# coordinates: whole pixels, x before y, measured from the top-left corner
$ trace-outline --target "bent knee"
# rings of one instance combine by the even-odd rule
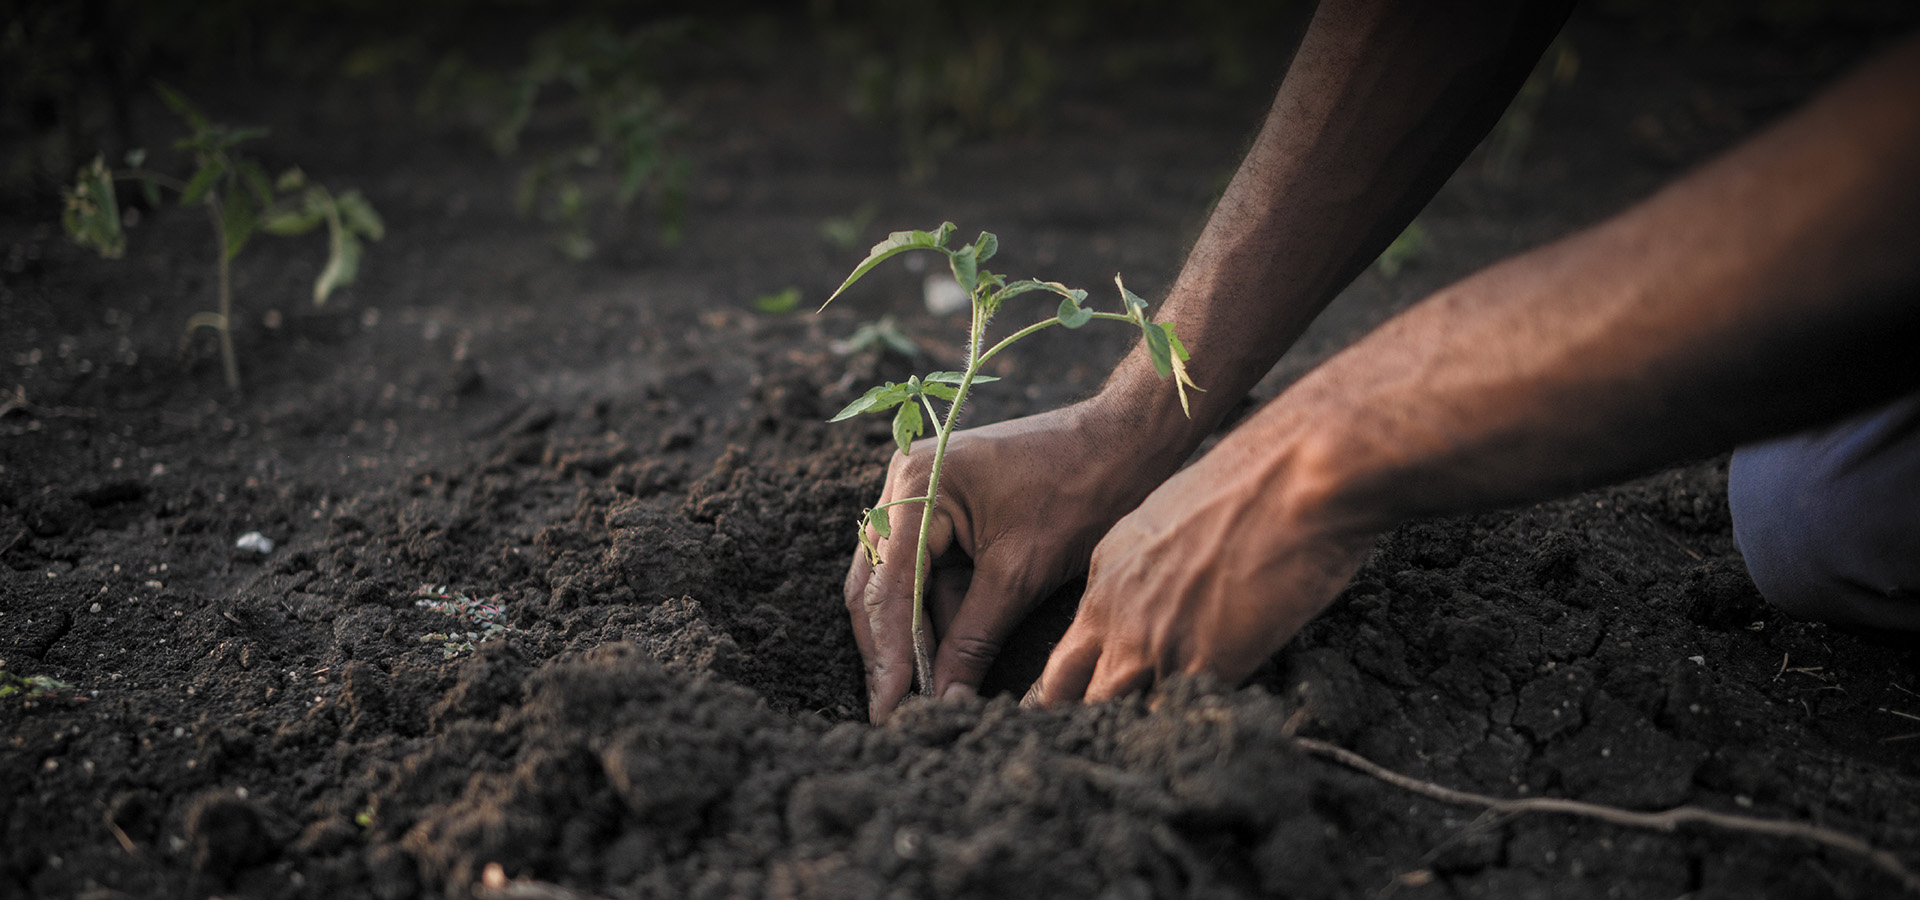
[[[1910,398],[1828,428],[1742,448],[1735,453],[1728,480],[1736,541],[1756,586],[1768,601],[1794,616],[1877,630],[1920,631],[1920,396]]]

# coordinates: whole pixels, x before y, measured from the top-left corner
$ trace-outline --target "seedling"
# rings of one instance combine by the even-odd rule
[[[28,701],[41,700],[70,700],[84,703],[88,698],[79,695],[74,686],[43,675],[21,676],[0,669],[0,699],[18,694]]]
[[[586,110],[591,138],[541,157],[523,169],[515,204],[521,215],[536,215],[562,229],[556,244],[563,254],[578,261],[598,252],[586,222],[592,197],[602,192],[584,190],[578,177],[600,171],[613,175],[613,200],[622,212],[644,193],[653,194],[662,243],[676,244],[684,227],[689,158],[672,148],[682,123],[668,101],[651,66],[685,37],[686,24],[672,21],[620,34],[601,22],[572,21],[533,38],[527,63],[509,78],[506,114],[491,135],[496,150],[505,157],[518,151],[523,131],[532,122],[543,94],[558,88],[572,93],[574,103]]]
[[[110,259],[124,255],[126,240],[113,182],[126,179],[138,182],[150,207],[160,207],[162,188],[178,193],[180,206],[204,205],[214,228],[217,263],[217,310],[197,312],[188,318],[182,340],[183,353],[196,328],[208,327],[218,334],[225,379],[230,390],[240,386],[232,338],[231,262],[257,230],[284,237],[307,233],[325,222],[330,236],[328,261],[313,286],[314,303],[322,306],[334,290],[356,280],[363,250],[362,239],[380,240],[385,226],[369,202],[355,189],[336,195],[321,185],[308,183],[302,170],[293,167],[271,181],[260,163],[235,151],[237,145],[267,135],[267,129],[216,124],[179,93],[163,85],[155,85],[164,102],[189,126],[190,134],[175,143],[176,148],[193,151],[196,169],[185,181],[145,168],[146,152],[137,148],[126,155],[126,170],[113,171],[100,156],[78,172],[75,184],[65,192],[64,228],[75,241]]]
[[[1126,312],[1098,312],[1083,306],[1088,293],[1051,281],[1025,280],[1011,282],[980,267],[998,251],[997,236],[983,231],[975,242],[956,249],[948,245],[956,226],[948,221],[934,231],[896,231],[873,248],[827,303],[887,258],[913,250],[938,251],[946,256],[955,279],[968,294],[972,311],[964,372],[940,371],[874,387],[840,411],[831,421],[841,421],[859,414],[893,411],[892,431],[900,453],[910,455],[912,442],[931,424],[935,439],[925,495],[893,500],[865,511],[858,526],[860,544],[874,565],[883,564],[869,531],[884,539],[891,535],[886,509],[911,503],[921,503],[922,514],[915,554],[912,609],[912,639],[917,680],[922,693],[932,690],[932,654],[924,603],[928,565],[928,543],[948,442],[972,386],[999,380],[979,373],[986,363],[1016,341],[1053,326],[1076,329],[1097,318],[1125,322],[1139,326],[1159,377],[1173,381],[1184,411],[1189,411],[1186,387],[1197,389],[1184,368],[1190,357],[1170,324],[1149,321],[1146,302],[1126,288],[1117,274],[1115,278]],[[1040,290],[1061,297],[1055,315],[1018,330],[988,347],[985,343],[987,325],[1006,300]],[[934,401],[946,403],[943,414]]]

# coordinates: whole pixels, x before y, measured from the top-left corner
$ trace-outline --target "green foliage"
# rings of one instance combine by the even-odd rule
[[[596,192],[583,187],[583,179],[596,176],[611,179],[614,206],[623,212],[644,195],[652,198],[663,243],[676,244],[684,228],[689,158],[673,147],[682,123],[666,99],[651,64],[665,51],[686,39],[687,24],[673,21],[620,32],[602,21],[574,20],[534,36],[525,63],[502,83],[504,113],[491,130],[491,143],[502,156],[515,155],[537,114],[551,106],[586,117],[588,138],[537,157],[522,169],[515,204],[522,215],[534,215],[559,227],[558,247],[571,258],[584,259],[598,251],[587,223]]]
[[[238,389],[239,377],[231,342],[231,262],[258,232],[284,236],[304,234],[326,224],[329,236],[329,257],[311,292],[316,305],[323,305],[335,290],[356,280],[366,241],[384,237],[384,223],[372,206],[356,189],[335,195],[322,185],[309,183],[297,166],[272,180],[259,162],[236,151],[239,145],[268,135],[263,127],[235,127],[213,121],[179,92],[158,83],[155,88],[167,106],[187,125],[188,133],[173,146],[192,155],[193,170],[184,180],[145,168],[146,152],[138,148],[127,155],[127,169],[115,173],[99,156],[77,173],[74,185],[65,191],[64,229],[76,242],[109,258],[119,258],[125,252],[125,235],[114,187],[116,179],[137,182],[149,206],[160,207],[162,188],[177,192],[180,207],[204,206],[213,225],[218,277],[218,310],[194,313],[187,321],[183,345],[200,326],[213,329],[220,339],[224,372],[229,388]]]
[[[1428,246],[1428,239],[1425,227],[1416,219],[1403,230],[1376,259],[1374,264],[1381,276],[1389,280],[1394,279],[1406,265],[1424,255]]]
[[[802,295],[800,289],[796,286],[789,286],[781,290],[757,296],[753,301],[754,308],[759,312],[771,315],[781,315],[791,312],[800,306]]]
[[[74,686],[43,675],[21,676],[0,669],[0,699],[17,695],[26,700],[64,700],[83,701],[88,698],[81,697]]]
[[[879,2],[852,13],[849,23],[834,35],[853,62],[852,104],[857,113],[896,128],[910,177],[918,179],[931,174],[941,156],[964,139],[1008,132],[1037,122],[1058,81],[1053,50],[1043,38],[998,14],[1005,10]]]
[[[833,349],[844,356],[860,352],[889,350],[911,359],[917,359],[923,354],[918,345],[902,331],[893,317],[888,315],[871,322],[862,323],[849,338],[842,342],[836,342]]]
[[[878,207],[870,202],[862,205],[847,216],[841,217],[830,217],[822,222],[820,231],[821,237],[837,249],[849,251],[854,249],[878,212]]]
[[[996,235],[983,231],[974,242],[955,248],[950,245],[957,226],[947,221],[933,231],[897,231],[875,245],[829,299],[828,303],[879,264],[897,255],[918,250],[943,253],[955,278],[970,297],[972,313],[964,372],[939,371],[871,388],[829,420],[839,422],[858,415],[892,413],[892,433],[900,454],[912,454],[914,441],[932,427],[935,437],[926,496],[895,500],[864,512],[858,529],[860,543],[875,566],[883,563],[867,531],[885,538],[892,533],[884,509],[914,502],[923,506],[916,552],[912,625],[916,672],[922,691],[931,690],[931,648],[925,625],[924,597],[930,527],[948,442],[971,387],[999,380],[979,373],[985,363],[1014,342],[1056,324],[1073,330],[1096,318],[1130,323],[1139,328],[1159,377],[1172,380],[1184,410],[1188,405],[1186,389],[1195,386],[1184,369],[1190,357],[1169,324],[1150,321],[1146,301],[1126,288],[1118,275],[1114,278],[1125,309],[1122,313],[1097,312],[1085,306],[1087,292],[1055,282],[1029,279],[1012,282],[980,266],[995,256],[1000,246]],[[1032,292],[1047,292],[1060,298],[1054,315],[1018,330],[989,347],[984,343],[989,322],[1007,300]],[[945,403],[944,414],[935,402]]]

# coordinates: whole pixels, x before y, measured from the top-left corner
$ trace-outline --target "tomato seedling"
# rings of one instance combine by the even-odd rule
[[[999,380],[980,374],[983,365],[1016,341],[1055,325],[1074,330],[1097,318],[1131,323],[1139,327],[1159,377],[1173,380],[1184,411],[1188,409],[1186,388],[1199,389],[1188,376],[1185,366],[1190,357],[1170,324],[1150,321],[1146,301],[1127,289],[1118,274],[1114,277],[1126,312],[1098,312],[1083,306],[1088,292],[1055,282],[1029,279],[1011,282],[980,267],[998,251],[997,236],[983,231],[975,242],[955,249],[948,244],[957,226],[947,221],[934,231],[899,231],[877,244],[826,302],[830,302],[882,261],[913,250],[937,251],[947,256],[953,276],[970,299],[971,319],[964,372],[942,371],[876,386],[841,410],[831,421],[838,422],[860,414],[893,411],[892,431],[900,454],[911,454],[913,441],[931,424],[935,439],[926,492],[921,496],[894,500],[864,511],[858,527],[860,543],[874,565],[883,564],[869,531],[883,539],[891,536],[886,509],[916,502],[923,506],[915,554],[912,608],[912,637],[917,682],[922,693],[932,690],[932,650],[926,622],[924,598],[928,571],[928,542],[948,442],[972,386]],[[1020,329],[989,346],[985,344],[987,325],[1006,300],[1031,292],[1047,292],[1061,297],[1054,315]],[[943,414],[934,401],[946,404]]]
[[[217,256],[217,310],[197,312],[188,318],[182,340],[183,352],[197,327],[211,328],[218,334],[225,379],[230,390],[240,386],[232,339],[231,261],[257,231],[284,236],[303,234],[325,223],[330,237],[328,261],[313,285],[314,304],[322,306],[335,289],[355,281],[363,251],[362,239],[379,240],[384,234],[384,224],[369,202],[355,189],[336,195],[320,184],[310,184],[297,166],[270,180],[260,163],[235,151],[236,145],[267,135],[266,128],[229,126],[213,122],[181,94],[160,84],[156,86],[164,102],[188,125],[190,133],[174,145],[193,154],[196,170],[184,181],[144,167],[146,152],[137,148],[126,156],[127,170],[112,171],[99,156],[77,173],[75,185],[65,190],[64,228],[75,241],[110,259],[124,255],[126,241],[114,181],[138,181],[150,207],[159,208],[162,188],[178,193],[180,206],[204,205],[213,223]]]

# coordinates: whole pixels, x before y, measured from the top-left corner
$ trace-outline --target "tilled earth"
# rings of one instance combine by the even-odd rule
[[[1001,267],[1096,289],[1119,269],[1136,288],[1164,289],[1267,97],[1177,78],[1120,94],[1074,93],[1045,129],[956,149],[929,182],[903,184],[889,133],[850,120],[834,99],[786,78],[713,75],[691,137],[698,159],[686,242],[667,250],[636,215],[597,260],[570,264],[510,208],[513,163],[344,87],[202,90],[205,103],[276,127],[262,155],[367,193],[390,224],[357,286],[323,310],[297,304],[317,268],[318,244],[260,239],[238,259],[243,393],[227,394],[204,346],[176,358],[177,327],[209,291],[203,222],[186,210],[150,213],[123,261],[94,260],[60,239],[44,209],[3,214],[6,387],[0,449],[0,671],[64,682],[53,697],[0,697],[0,897],[77,897],[605,896],[610,897],[1889,897],[1902,883],[1855,853],[1703,826],[1656,833],[1549,813],[1482,817],[1295,750],[1294,735],[1332,742],[1420,780],[1503,797],[1567,797],[1647,811],[1681,804],[1838,829],[1920,867],[1920,655],[1773,612],[1748,582],[1729,533],[1724,460],[1706,460],[1539,507],[1413,524],[1391,533],[1341,600],[1242,688],[1186,684],[1102,708],[1023,712],[1013,700],[1074,601],[1066,589],[997,681],[1013,692],[970,704],[911,703],[883,727],[871,727],[839,591],[859,510],[877,496],[890,444],[884,422],[823,424],[870,383],[952,363],[958,329],[921,308],[919,275],[893,268],[822,316],[755,313],[751,298],[794,284],[817,303],[857,258],[819,237],[820,220],[875,204],[878,232],[951,220],[1001,234]],[[1519,174],[1495,180],[1473,161],[1423,216],[1429,246],[1398,278],[1368,272],[1256,394],[1264,398],[1373,323],[1472,268],[1589,222],[1779,114],[1874,41],[1862,34],[1656,42],[1598,16],[1569,28],[1581,72],[1548,96]],[[1087,329],[1008,354],[974,421],[1043,409],[1090,391],[1125,346],[1125,334]],[[833,346],[879,315],[894,314],[927,358]],[[277,544],[265,555],[234,546],[256,530]]]

